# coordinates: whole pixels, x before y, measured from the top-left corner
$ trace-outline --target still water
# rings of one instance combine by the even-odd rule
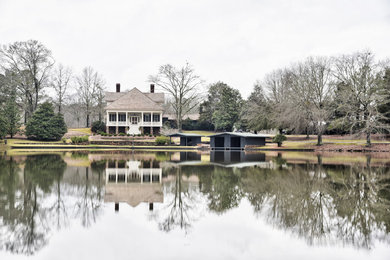
[[[0,259],[208,259],[390,259],[390,159],[373,155],[324,155],[291,153],[273,154],[234,152],[202,153],[180,152],[117,152],[105,153],[69,152],[63,153],[6,155],[0,156]]]

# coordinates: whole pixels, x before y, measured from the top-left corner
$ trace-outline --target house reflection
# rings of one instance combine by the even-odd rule
[[[149,210],[153,210],[153,203],[163,203],[162,178],[162,169],[157,161],[151,160],[131,161],[133,160],[110,160],[106,162],[106,168],[105,172],[106,176],[106,190],[104,198],[105,202],[115,202],[115,211],[119,211],[119,203],[124,202],[134,207],[135,207],[141,203],[149,203]]]

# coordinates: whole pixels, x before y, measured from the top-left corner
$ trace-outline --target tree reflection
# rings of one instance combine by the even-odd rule
[[[22,157],[17,157],[17,161],[12,157],[0,157],[0,248],[15,253],[30,255],[40,249],[48,243],[48,237],[53,226],[59,229],[69,222],[69,212],[76,209],[74,217],[81,218],[83,226],[88,226],[96,219],[101,205],[104,191],[103,186],[102,171],[95,168],[89,173],[90,169],[86,166],[84,176],[76,175],[80,167],[70,168],[68,179],[65,182],[63,177],[67,166],[61,156],[56,154],[36,155]]]
[[[7,250],[16,253],[31,254],[44,246],[47,242],[47,232],[49,228],[47,218],[47,209],[40,205],[40,200],[50,192],[50,187],[53,183],[54,179],[50,173],[56,172],[58,174],[62,175],[65,168],[65,164],[60,156],[55,155],[45,156],[27,156],[25,162],[23,172],[18,166],[11,157],[9,160],[2,158],[2,164],[6,164],[1,173],[1,191],[6,190],[6,194],[1,204],[6,208],[2,208],[1,214],[7,213],[3,219],[4,223],[1,241],[2,246]]]
[[[195,186],[187,179],[192,175],[186,170],[189,167],[181,166],[167,168],[165,173],[173,179],[165,188],[167,193],[171,195],[168,199],[169,201],[162,209],[154,213],[154,218],[162,217],[162,221],[159,222],[159,229],[166,232],[172,231],[175,227],[179,227],[187,232],[191,227],[193,222],[197,219],[200,213],[199,206],[200,208],[199,194]],[[186,176],[187,181],[183,181]]]
[[[242,190],[240,186],[240,173],[235,173],[232,168],[215,167],[210,176],[211,185],[207,185],[212,188],[208,190],[203,190],[203,192],[207,192],[207,196],[209,201],[209,209],[218,213],[222,213],[232,208],[237,207],[242,197]]]
[[[389,169],[382,167],[371,168],[369,157],[366,165],[353,164],[352,166],[323,166],[321,157],[318,157],[318,164],[292,165],[288,168],[276,171],[272,170],[260,170],[248,167],[243,173],[242,186],[250,201],[259,215],[265,215],[269,222],[283,229],[290,230],[307,240],[309,244],[318,243],[336,243],[341,240],[344,244],[351,244],[357,247],[370,248],[373,242],[373,238],[382,239],[388,239],[388,231],[389,221],[388,212],[390,207],[389,200],[389,182],[390,178]]]
[[[77,200],[75,204],[75,216],[80,219],[83,226],[88,227],[95,222],[101,211],[103,194],[103,187],[102,172],[94,168],[91,175],[89,167],[84,167],[84,174],[80,173],[78,168],[77,171],[77,176],[79,177],[77,181]]]

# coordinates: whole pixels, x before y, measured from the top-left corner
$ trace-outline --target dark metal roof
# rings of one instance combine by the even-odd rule
[[[173,133],[175,134],[170,134],[166,136],[173,137],[202,137],[202,135],[189,133]]]
[[[210,137],[214,137],[222,135],[229,135],[243,137],[260,138],[264,138],[273,137],[270,135],[260,135],[251,133],[243,132],[245,133],[237,132],[225,132],[216,134],[208,136]]]

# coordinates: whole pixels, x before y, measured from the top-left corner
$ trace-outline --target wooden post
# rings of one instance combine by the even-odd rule
[[[119,203],[115,203],[115,211],[118,212],[119,210]]]

